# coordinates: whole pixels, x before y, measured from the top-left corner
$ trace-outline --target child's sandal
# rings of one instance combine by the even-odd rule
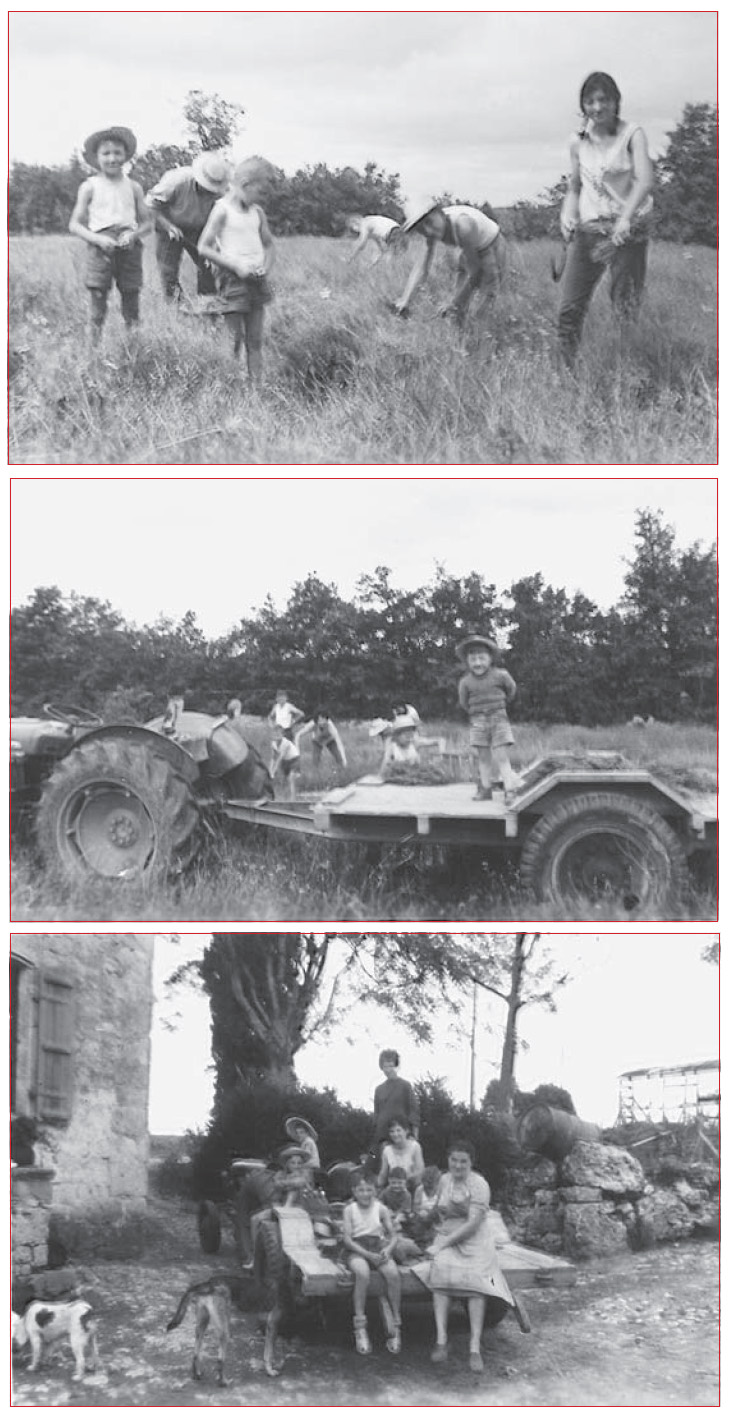
[[[354,1318],[354,1335],[356,1352],[361,1355],[368,1355],[372,1353],[372,1348],[367,1329],[367,1323],[366,1318],[358,1318]]]
[[[386,1342],[386,1348],[389,1353],[398,1355],[401,1351],[401,1323],[395,1320],[393,1330]]]

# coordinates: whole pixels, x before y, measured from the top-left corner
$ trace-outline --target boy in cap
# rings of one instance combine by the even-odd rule
[[[459,704],[469,718],[471,748],[477,750],[479,781],[476,799],[491,799],[493,795],[492,763],[498,771],[498,781],[502,781],[509,798],[523,782],[511,767],[509,751],[514,739],[506,710],[516,693],[515,682],[505,669],[495,666],[498,650],[494,641],[479,634],[471,634],[457,646],[458,659],[468,668],[458,685]]]
[[[459,328],[463,326],[471,298],[476,290],[482,290],[486,299],[493,300],[504,275],[504,242],[497,222],[480,209],[466,205],[442,206],[431,202],[419,205],[401,228],[403,235],[413,231],[425,237],[426,247],[411,272],[402,296],[393,304],[394,313],[407,317],[412,297],[428,277],[437,241],[460,251],[457,273],[457,285],[453,300],[440,311],[441,316],[453,315]]]
[[[199,239],[199,254],[220,269],[218,276],[219,299],[215,311],[222,313],[233,337],[233,352],[237,358],[244,343],[249,380],[258,385],[262,375],[262,345],[265,305],[272,300],[272,291],[267,278],[275,260],[275,249],[265,212],[259,204],[276,170],[265,159],[249,158],[237,166],[231,180],[229,193],[215,205]]]
[[[108,295],[113,283],[119,288],[123,320],[130,330],[139,322],[139,295],[142,285],[142,238],[152,228],[141,187],[126,174],[124,168],[136,152],[136,138],[129,128],[113,126],[93,133],[86,140],[83,150],[84,160],[97,171],[81,184],[69,223],[69,231],[78,236],[88,245],[85,282],[91,297],[91,342],[98,345],[107,312]]]
[[[197,267],[197,291],[200,296],[214,295],[216,291],[214,275],[198,252],[198,242],[215,203],[227,191],[230,175],[229,165],[222,152],[203,152],[196,157],[190,166],[168,170],[146,196],[147,205],[153,213],[156,229],[156,258],[165,297],[169,302],[180,296],[179,273],[183,252],[187,252]]]

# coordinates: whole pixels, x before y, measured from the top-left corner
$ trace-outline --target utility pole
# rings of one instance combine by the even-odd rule
[[[476,1039],[477,1017],[477,996],[478,986],[474,980],[473,988],[471,1030],[470,1037],[470,1107],[472,1111],[476,1111]]]

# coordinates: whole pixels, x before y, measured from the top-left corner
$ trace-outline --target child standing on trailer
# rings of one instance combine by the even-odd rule
[[[262,376],[262,346],[265,305],[273,299],[268,277],[275,260],[274,245],[265,213],[258,203],[274,170],[264,159],[251,158],[238,165],[232,177],[229,193],[215,204],[198,243],[199,254],[220,268],[218,312],[222,313],[232,333],[234,354],[238,356],[245,342],[248,373],[252,383],[259,384]]]
[[[498,649],[494,641],[474,633],[458,644],[456,654],[467,669],[458,686],[459,703],[469,718],[471,748],[477,750],[479,782],[476,799],[483,800],[492,799],[494,782],[502,781],[508,799],[523,783],[510,764],[509,747],[515,743],[506,710],[516,694],[515,682],[506,670],[494,663],[498,656]],[[493,772],[493,766],[497,770],[498,778]]]
[[[93,347],[99,343],[107,312],[109,290],[115,282],[120,293],[122,314],[127,329],[133,330],[139,322],[139,298],[142,285],[142,239],[152,228],[151,217],[146,207],[141,186],[125,173],[124,168],[136,151],[136,139],[130,128],[113,126],[91,134],[84,143],[83,156],[86,164],[98,170],[81,184],[69,223],[69,231],[87,243],[85,283],[91,298],[91,342]]]

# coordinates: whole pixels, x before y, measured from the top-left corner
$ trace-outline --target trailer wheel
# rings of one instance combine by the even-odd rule
[[[545,813],[527,835],[519,863],[522,879],[540,901],[548,901],[572,916],[577,903],[588,901],[592,906],[616,906],[622,913],[639,917],[654,913],[667,920],[688,889],[688,865],[683,845],[661,815],[647,804],[626,795],[602,791],[577,795],[559,803]]]
[[[218,1254],[221,1244],[221,1225],[219,1209],[214,1202],[204,1200],[199,1203],[198,1210],[198,1231],[202,1250],[206,1254]]]
[[[148,877],[157,872],[180,872],[192,859],[198,846],[199,812],[187,783],[166,759],[140,743],[125,743],[109,738],[78,745],[59,763],[45,787],[37,813],[37,838],[46,862],[78,877],[97,876],[116,879]]]

